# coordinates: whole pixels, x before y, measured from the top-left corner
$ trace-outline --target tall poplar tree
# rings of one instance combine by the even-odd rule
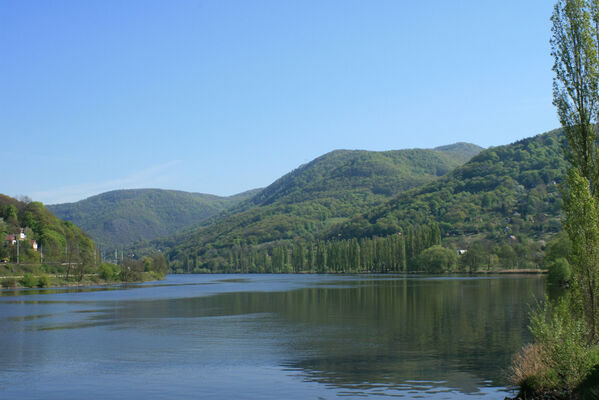
[[[573,311],[582,310],[589,332],[589,338],[595,342],[599,340],[599,306],[597,299],[599,292],[599,212],[598,208],[599,188],[599,176],[597,119],[599,110],[599,0],[559,0],[555,6],[552,18],[552,35],[551,43],[554,60],[553,101],[566,137],[564,148],[565,155],[570,164],[567,183],[563,188],[564,207],[565,213],[564,226],[573,244],[571,253],[573,281]]]

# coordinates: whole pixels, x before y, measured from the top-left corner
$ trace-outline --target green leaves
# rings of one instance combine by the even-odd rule
[[[570,253],[573,287],[575,294],[574,298],[583,309],[585,318],[589,328],[589,336],[595,341],[599,340],[599,201],[591,194],[591,186],[588,179],[581,175],[580,171],[575,168],[568,172],[567,186],[563,192],[565,217],[564,226],[570,238],[572,245]]]
[[[582,0],[560,0],[556,5],[551,19],[553,24],[551,43],[554,60],[553,103],[557,108],[558,116],[565,131],[567,144],[564,149],[566,157],[573,167],[579,169],[582,175],[589,178],[592,186],[591,193],[596,193],[599,175],[599,163],[596,142],[598,137],[596,127],[599,110],[599,56],[597,52],[599,45],[599,12],[596,1]]]

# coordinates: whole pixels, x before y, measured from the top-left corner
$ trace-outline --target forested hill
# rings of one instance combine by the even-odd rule
[[[463,165],[435,182],[400,194],[395,198],[331,229],[327,237],[364,237],[383,236],[402,231],[409,226],[425,225],[433,221],[438,223],[445,238],[458,240],[468,237],[491,240],[496,244],[509,238],[521,244],[529,239],[538,240],[547,238],[560,229],[559,215],[561,202],[557,185],[564,175],[566,166],[560,145],[562,137],[558,130],[546,133],[508,145],[490,148],[482,152]],[[468,246],[467,240],[460,245]]]
[[[335,194],[348,193],[357,193],[389,196],[405,190],[425,184],[447,173],[479,153],[483,149],[475,145],[466,143],[457,143],[430,150],[426,149],[414,149],[378,152],[358,150],[336,150],[317,158],[311,162],[300,167],[279,179],[256,195],[250,200],[257,205],[266,205],[274,203],[290,204],[318,198],[335,197]]]
[[[2,241],[0,247],[0,259],[15,262],[17,256],[16,245],[12,245],[13,235],[19,236],[21,228],[25,236],[19,243],[19,254],[20,262],[31,263],[38,263],[43,250],[44,262],[64,262],[67,258],[77,262],[91,262],[94,258],[95,243],[77,227],[70,222],[61,220],[45,208],[43,204],[38,202],[22,201],[0,194],[0,234]],[[34,242],[40,248],[34,249]],[[69,257],[64,253],[69,251]]]
[[[229,212],[227,216],[215,220],[212,224],[200,227],[185,234],[154,242],[155,246],[163,248],[173,248],[172,257],[176,259],[179,253],[202,253],[207,259],[218,260],[219,249],[242,245],[258,246],[276,242],[298,239],[312,240],[318,237],[332,225],[347,219],[385,201],[403,191],[429,183],[452,170],[480,151],[480,147],[463,142],[437,149],[413,149],[382,152],[339,150],[328,153],[300,167],[279,179],[246,202],[237,213]]]
[[[179,191],[155,189],[135,189],[131,190],[119,190],[103,193],[78,202],[52,205],[46,207],[60,218],[73,222],[91,235],[98,244],[107,248],[127,246],[136,241],[153,239],[161,236],[173,234],[181,229],[201,222],[255,195],[260,190],[254,190],[228,197],[221,197],[212,195]]]

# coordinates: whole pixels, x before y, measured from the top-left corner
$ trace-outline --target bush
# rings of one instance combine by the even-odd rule
[[[40,288],[44,288],[49,287],[52,285],[52,278],[49,276],[45,274],[41,274],[39,277],[38,281],[38,285]]]
[[[599,347],[588,343],[585,319],[571,315],[567,299],[561,299],[557,304],[550,306],[547,299],[545,305],[532,313],[530,329],[535,340],[534,344],[526,347],[514,358],[511,370],[511,378],[513,382],[521,387],[522,394],[526,395],[539,394],[550,392],[559,393],[570,393],[583,382],[599,362]]]
[[[114,279],[115,273],[111,265],[107,263],[102,263],[98,269],[98,273],[100,277],[101,278],[106,281],[110,281]]]
[[[526,345],[521,351],[514,356],[510,370],[510,380],[515,384],[520,385],[520,393],[528,397],[536,393],[547,391],[555,384],[555,377],[551,375],[551,371],[547,361],[544,356],[545,352],[541,345],[536,343]]]
[[[36,277],[31,273],[25,273],[23,277],[20,281],[21,285],[25,287],[29,287],[30,288],[38,286],[38,281]]]
[[[428,272],[433,273],[441,273],[454,270],[457,263],[457,253],[453,250],[444,248],[438,244],[423,251],[419,257],[420,268],[422,268]]]
[[[558,258],[552,262],[549,266],[548,271],[548,283],[552,285],[560,286],[564,286],[568,284],[570,280],[571,276],[571,272],[569,262],[564,258]]]

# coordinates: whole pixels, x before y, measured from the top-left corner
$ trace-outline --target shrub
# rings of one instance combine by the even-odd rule
[[[548,270],[548,283],[552,285],[561,286],[567,285],[570,280],[571,276],[571,272],[569,262],[564,258],[559,258],[550,263]]]
[[[534,344],[526,347],[514,358],[511,370],[512,381],[520,386],[522,393],[526,395],[552,392],[571,393],[577,386],[581,384],[599,362],[599,347],[588,343],[586,325],[584,318],[571,315],[567,298],[563,298],[555,304],[550,306],[548,300],[531,315],[531,321],[530,330],[535,340]]]
[[[106,281],[109,281],[114,279],[115,272],[114,271],[111,265],[107,263],[102,263],[98,269],[98,273],[100,277],[101,278]]]
[[[25,273],[23,277],[20,281],[21,285],[25,287],[34,287],[38,286],[38,281],[36,277],[31,273]]]
[[[515,384],[520,386],[521,393],[527,397],[532,394],[546,391],[555,385],[555,377],[552,373],[549,364],[544,355],[545,351],[539,343],[525,345],[521,351],[514,356],[510,370],[510,380]]]
[[[420,267],[431,273],[440,273],[450,271],[455,268],[457,261],[457,256],[456,252],[450,249],[446,249],[439,245],[435,245],[423,251],[419,257]]]
[[[38,281],[38,285],[40,288],[44,288],[49,287],[52,285],[52,278],[49,276],[45,274],[41,274],[39,277]]]

